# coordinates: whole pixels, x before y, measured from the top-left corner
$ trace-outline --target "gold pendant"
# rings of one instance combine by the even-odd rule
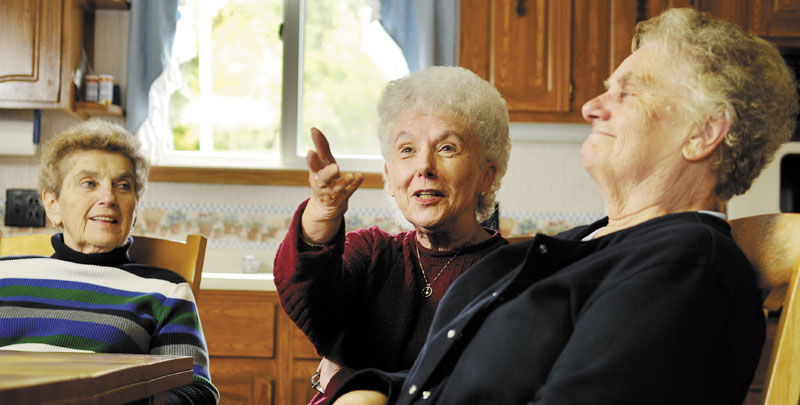
[[[433,291],[431,286],[428,284],[422,289],[421,294],[423,297],[427,298],[431,296]]]

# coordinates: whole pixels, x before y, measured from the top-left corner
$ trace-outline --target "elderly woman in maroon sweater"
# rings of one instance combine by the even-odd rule
[[[386,189],[414,230],[391,234],[376,227],[345,232],[344,214],[350,197],[364,179],[360,174],[340,173],[323,134],[312,128],[316,151],[309,152],[308,160],[311,197],[300,205],[276,256],[274,268],[275,282],[284,309],[325,358],[318,369],[320,395],[311,402],[321,402],[355,369],[374,367],[389,371],[410,368],[420,350],[438,304],[452,282],[474,263],[506,242],[497,231],[480,227],[480,221],[490,215],[509,157],[508,114],[506,104],[494,87],[468,70],[456,67],[433,67],[391,82],[385,89],[378,107],[379,121],[378,133],[385,162],[384,175]]]

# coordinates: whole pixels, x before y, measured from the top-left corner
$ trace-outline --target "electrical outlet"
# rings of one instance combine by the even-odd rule
[[[26,227],[45,227],[45,211],[39,199],[37,190],[33,189],[6,189],[5,226]]]

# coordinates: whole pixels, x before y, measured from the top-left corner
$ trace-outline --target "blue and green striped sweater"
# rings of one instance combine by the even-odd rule
[[[189,284],[174,272],[131,262],[128,253],[132,238],[123,246],[107,253],[85,254],[70,249],[63,243],[63,235],[59,233],[51,238],[55,251],[53,257],[19,256],[0,258],[0,350],[45,351],[72,351],[193,356],[193,383],[168,392],[167,403],[216,404],[220,395],[211,382],[207,349],[193,295]]]

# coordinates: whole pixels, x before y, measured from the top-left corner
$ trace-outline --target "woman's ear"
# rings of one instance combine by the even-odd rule
[[[62,223],[61,217],[60,208],[55,192],[51,191],[43,191],[40,196],[41,200],[47,216],[53,224],[57,227],[61,227]]]
[[[497,171],[497,167],[495,163],[487,162],[484,168],[482,181],[481,179],[479,190],[481,193],[489,191],[495,179]]]
[[[719,114],[718,116],[710,118],[706,123],[704,128],[703,128],[690,137],[684,146],[682,152],[683,157],[688,160],[693,162],[702,160],[713,154],[713,153],[724,139],[730,128],[730,123],[725,114]]]
[[[387,187],[387,189],[394,198],[393,186],[391,178],[389,174],[388,167],[388,163],[384,163],[384,179],[386,183]]]

